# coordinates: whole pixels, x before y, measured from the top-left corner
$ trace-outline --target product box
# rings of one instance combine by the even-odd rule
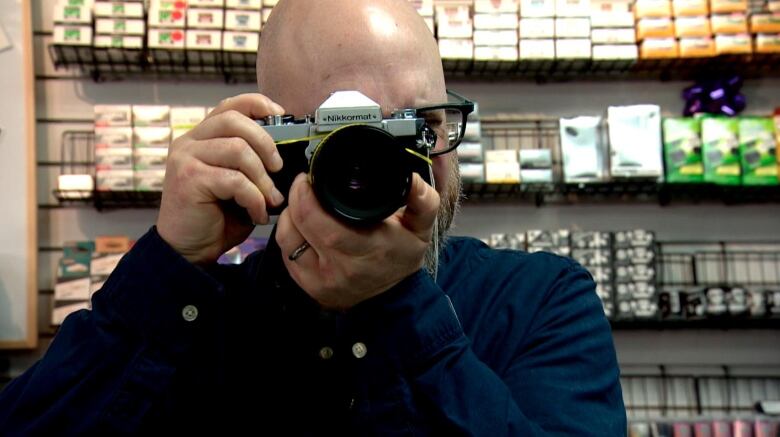
[[[619,247],[614,250],[614,262],[616,266],[635,265],[639,265],[652,266],[655,261],[655,249],[651,244],[650,246],[628,247]]]
[[[133,150],[133,160],[134,164],[133,167],[135,171],[144,170],[154,170],[165,169],[167,156],[168,156],[168,148],[154,148],[151,147],[147,148],[140,148]]]
[[[130,127],[132,118],[132,110],[130,105],[94,105],[94,123],[95,127]]]
[[[170,126],[170,106],[166,105],[132,105],[133,123],[133,127],[166,127]]]
[[[517,14],[475,14],[473,18],[474,28],[476,30],[517,30],[519,27],[519,20]]]
[[[103,48],[116,48],[135,49],[139,50],[143,48],[143,38],[139,36],[104,35],[97,35],[94,39],[94,47]]]
[[[636,32],[634,28],[606,28],[602,29],[592,29],[591,39],[594,44],[635,44],[636,40]]]
[[[484,182],[484,164],[480,163],[460,163],[459,167],[461,178],[464,183],[480,183]]]
[[[224,11],[220,9],[211,9],[191,8],[187,10],[187,29],[211,29],[216,30],[224,28]]]
[[[704,181],[726,185],[739,185],[741,181],[741,162],[738,138],[739,127],[738,119],[734,118],[706,116],[702,118],[702,130],[703,160],[705,172]]]
[[[222,31],[216,30],[186,30],[186,48],[193,50],[220,50],[222,45]]]
[[[606,266],[611,266],[613,261],[612,257],[612,253],[610,249],[607,248],[603,249],[572,249],[572,258],[582,265],[587,267]]]
[[[89,174],[62,174],[57,177],[57,187],[60,192],[60,196],[69,199],[80,199],[89,198],[89,197],[94,189],[94,178]]]
[[[780,53],[780,34],[757,34],[755,42],[755,49],[756,53]]]
[[[134,172],[133,183],[134,189],[137,191],[141,191],[162,192],[165,175],[165,170],[142,170]]]
[[[672,5],[673,13],[676,17],[705,16],[709,15],[709,0],[673,0]]]
[[[514,30],[474,30],[473,35],[473,39],[475,46],[511,46],[516,47],[518,44],[518,33]]]
[[[664,155],[666,166],[666,183],[699,183],[704,181],[704,168],[702,158],[701,127],[701,118],[664,118],[663,123]]]
[[[552,153],[550,149],[522,149],[519,151],[520,173],[520,178],[523,183],[553,183],[553,170]]]
[[[438,40],[440,55],[443,59],[473,59],[474,55],[474,44],[472,39],[447,39],[443,38]]]
[[[590,18],[555,18],[555,35],[559,38],[589,38],[591,34]]]
[[[640,57],[644,59],[676,58],[679,56],[679,48],[677,40],[674,38],[647,38],[640,44]]]
[[[652,298],[657,295],[657,290],[653,281],[645,281],[621,282],[623,281],[615,283],[615,299],[620,301],[630,299],[643,299]],[[650,276],[646,274],[645,276]]]
[[[519,56],[520,60],[550,60],[555,58],[555,41],[552,39],[521,39],[520,42]]]
[[[601,13],[600,12],[591,14],[591,28],[626,28],[635,26],[635,21],[634,14],[630,12],[623,12]]]
[[[609,44],[605,45],[593,45],[593,60],[637,60],[639,55],[638,48],[635,44]]]
[[[482,61],[518,61],[518,48],[516,44],[512,46],[477,46],[474,50],[474,59]]]
[[[57,301],[80,301],[89,299],[90,293],[90,279],[87,271],[84,277],[74,278],[58,278],[54,288],[54,299]]]
[[[613,273],[611,267],[589,267],[588,269],[593,277],[594,281],[598,284],[611,285],[613,281]]]
[[[774,14],[753,14],[750,18],[750,29],[752,33],[780,33],[780,14],[776,13]]]
[[[710,9],[713,14],[724,13],[742,12],[743,13],[747,12],[748,8],[748,0],[710,0]]]
[[[608,232],[592,231],[576,231],[571,233],[571,247],[575,249],[610,249],[612,245],[612,234]]]
[[[565,183],[596,182],[605,180],[607,176],[607,144],[605,139],[601,117],[578,117],[570,119],[564,118],[560,120],[561,151],[563,158],[563,170]]]
[[[95,158],[95,168],[98,170],[128,170],[132,169],[132,148],[99,148],[94,150]]]
[[[433,0],[408,0],[411,5],[416,9],[420,16],[425,17],[433,17],[434,13]]]
[[[493,233],[488,240],[488,244],[491,248],[500,249],[525,250],[525,234],[522,233],[514,234]]]
[[[176,29],[149,29],[148,42],[149,48],[181,49],[184,49],[185,45],[185,31]]]
[[[92,27],[90,26],[69,25],[55,24],[53,31],[53,43],[55,44],[79,46],[91,46],[93,41],[92,34]]]
[[[128,236],[100,236],[95,239],[95,248],[94,252],[99,253],[113,254],[120,253],[124,254],[129,251],[132,245]]]
[[[554,17],[556,14],[556,0],[521,0],[520,5],[520,17]]]
[[[655,105],[634,105],[632,106],[612,106],[608,108],[609,137],[611,148],[611,174],[615,177],[646,177],[661,178],[663,174],[661,128],[660,106]]]
[[[270,8],[264,8],[261,10],[262,20],[263,24],[265,24],[268,20],[272,11],[272,9]],[[428,23],[428,21],[426,18],[426,23]]]
[[[707,57],[711,57],[716,56],[717,52],[716,51],[714,38],[709,37],[704,38],[680,38],[679,43],[679,51],[680,57],[686,58]]]
[[[615,248],[642,247],[650,247],[654,244],[656,239],[654,232],[641,229],[635,229],[637,230],[619,231],[614,233],[613,240]]]
[[[711,28],[713,33],[718,34],[740,34],[748,32],[748,22],[746,14],[742,13],[735,13],[733,14],[713,14],[711,17]]]
[[[261,13],[258,11],[232,10],[227,10],[225,13],[225,29],[228,30],[242,31],[259,32],[261,28],[262,20]]]
[[[171,129],[167,127],[135,127],[133,130],[133,148],[168,148],[171,142]]]
[[[192,129],[202,121],[205,119],[206,113],[206,107],[194,106],[196,107],[170,107],[170,126],[174,129]]]
[[[224,6],[225,0],[187,0],[189,8],[223,8]]]
[[[636,23],[637,39],[642,40],[648,38],[669,38],[675,36],[675,30],[674,21],[670,18],[642,18]]]
[[[124,254],[125,253],[96,253],[92,253],[92,257],[90,267],[90,272],[91,276],[107,276],[112,273],[119,263]]]
[[[728,54],[748,54],[752,53],[752,37],[748,34],[738,34],[734,35],[715,35],[715,45],[717,55]]]
[[[144,18],[144,13],[143,4],[136,2],[122,2],[100,1],[96,1],[93,7],[95,17],[126,18]]]
[[[464,5],[456,4],[457,5],[436,6],[436,12],[435,17],[438,30],[438,38],[468,38],[472,37],[473,26],[473,22],[471,18],[470,9],[468,5]]]
[[[778,171],[777,148],[773,119],[769,117],[740,117],[738,122],[741,162],[743,174],[741,182],[745,185],[778,185]]]
[[[132,128],[128,127],[95,127],[94,148],[105,148],[109,147],[124,148],[131,148],[133,135]]]
[[[95,21],[95,34],[102,34],[131,35],[141,36],[145,36],[145,22],[141,19],[108,18],[97,18]]]
[[[58,3],[54,5],[53,16],[54,24],[68,24],[73,25],[75,24],[92,25],[92,10],[87,6],[70,5]]]
[[[133,170],[127,169],[129,170],[97,170],[96,175],[96,183],[98,191],[131,191],[134,189],[133,182]],[[112,149],[103,149],[107,151]]]
[[[671,0],[636,0],[634,7],[634,11],[637,19],[659,17],[672,17],[672,9]]]
[[[491,14],[508,13],[517,13],[519,9],[519,0],[474,0],[474,9],[475,13],[487,13]]]
[[[589,17],[591,12],[591,4],[590,0],[557,0],[555,7],[556,15],[559,17]]]
[[[678,17],[675,22],[675,31],[677,37],[710,37],[712,33],[709,17]]]
[[[468,141],[464,140],[458,147],[456,150],[457,152],[459,162],[480,162],[480,163],[484,161],[483,152],[483,148],[482,144],[478,141]]]
[[[257,10],[259,11],[262,7],[262,0],[226,0],[225,7],[229,9],[238,9]],[[423,4],[427,4],[430,8],[430,13],[432,16],[432,1],[421,1],[417,3]]]
[[[163,27],[167,29],[175,28],[182,29],[185,27],[187,18],[186,10],[182,9],[170,9],[150,8],[148,14],[148,23],[150,27]]]
[[[640,291],[633,293],[634,297],[646,297],[640,294],[643,290],[645,292],[655,294],[655,289],[650,287],[655,279],[655,270],[653,266],[649,264],[645,265],[633,264],[615,266],[615,281],[618,286],[618,291],[620,288],[620,284],[628,283],[636,286],[639,284],[648,284],[648,286],[643,288],[637,287]]]
[[[485,153],[485,178],[488,183],[520,183],[520,169],[518,161],[518,155],[516,150],[487,150]]]
[[[534,39],[538,38],[542,39],[547,38],[553,38],[555,34],[555,20],[552,18],[521,18],[519,24],[519,30],[520,38],[527,39]]]
[[[255,32],[248,32],[226,31],[223,34],[223,51],[242,52],[249,52],[251,53],[256,52],[259,46],[259,34]]]
[[[556,39],[556,59],[590,59],[592,56],[592,48],[590,39]]]
[[[526,233],[526,240],[528,247],[561,248],[566,247],[566,248],[570,247],[570,242],[571,232],[565,229],[551,231],[547,230],[528,230]]]

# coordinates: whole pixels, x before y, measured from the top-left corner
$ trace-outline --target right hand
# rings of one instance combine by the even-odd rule
[[[283,164],[273,140],[254,120],[268,116],[285,114],[283,108],[261,94],[244,94],[223,100],[200,124],[174,141],[169,150],[161,205],[157,223],[157,232],[170,246],[190,262],[197,264],[213,263],[225,252],[245,240],[257,224],[266,224],[270,221],[265,205],[277,206],[283,203],[284,197],[275,187],[268,173],[279,171]]]

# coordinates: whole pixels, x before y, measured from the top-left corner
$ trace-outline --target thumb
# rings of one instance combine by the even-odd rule
[[[419,174],[415,173],[413,175],[412,185],[402,217],[402,222],[406,228],[425,241],[429,241],[433,224],[436,219],[440,203],[440,198],[438,193],[435,189],[425,182]]]

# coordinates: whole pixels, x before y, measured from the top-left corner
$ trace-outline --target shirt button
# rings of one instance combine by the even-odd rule
[[[367,350],[366,345],[360,342],[356,342],[352,347],[352,352],[355,357],[359,359],[365,357]]]
[[[182,316],[185,321],[190,322],[191,322],[197,319],[198,315],[198,310],[196,306],[192,305],[186,305],[182,310]]]
[[[325,346],[327,347],[322,347],[319,351],[319,355],[321,359],[325,360],[329,360],[333,356],[334,352],[332,348]]]

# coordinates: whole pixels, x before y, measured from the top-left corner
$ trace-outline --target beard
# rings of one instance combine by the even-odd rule
[[[462,188],[457,156],[454,152],[450,154],[451,164],[451,171],[446,181],[446,185],[442,191],[442,196],[431,243],[426,252],[424,260],[424,267],[435,279],[438,266],[439,256],[446,245],[448,235],[453,221],[459,210],[462,196]]]

